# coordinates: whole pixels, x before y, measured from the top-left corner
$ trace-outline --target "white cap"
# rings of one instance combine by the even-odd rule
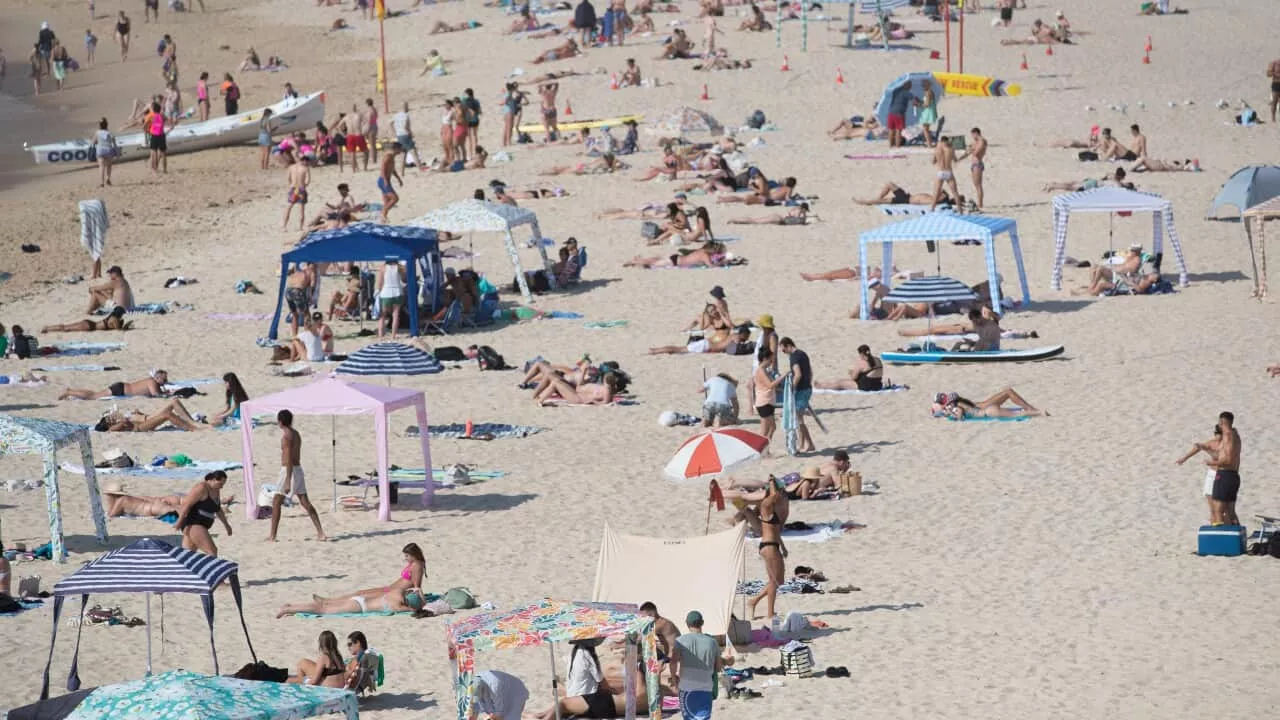
[[[49,29],[49,24],[47,21],[43,21],[41,25],[41,29],[43,30],[45,29]]]

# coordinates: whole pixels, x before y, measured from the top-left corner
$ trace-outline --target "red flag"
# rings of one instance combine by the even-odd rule
[[[718,512],[723,512],[725,509],[725,501],[723,493],[717,481],[712,479],[709,488],[710,493],[708,503],[714,503]]]

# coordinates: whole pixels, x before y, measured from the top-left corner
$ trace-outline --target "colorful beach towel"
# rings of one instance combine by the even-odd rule
[[[814,388],[814,394],[860,395],[869,395],[898,392],[904,391],[910,388],[905,385],[890,385],[880,390],[870,391],[851,389]]]
[[[195,461],[193,464],[181,467],[147,466],[137,466],[125,468],[95,468],[95,474],[122,477],[174,479],[196,479],[203,478],[205,474],[219,470],[225,471],[243,468],[242,463],[231,461]],[[62,462],[59,467],[63,470],[78,475],[85,475],[83,466],[68,462]]]
[[[619,327],[625,327],[629,324],[627,320],[609,320],[607,321],[589,321],[583,324],[585,329],[593,329],[593,330],[614,328]]]
[[[779,594],[815,594],[823,592],[819,584],[812,581],[799,578],[791,578],[779,586],[778,590]],[[754,579],[738,582],[736,595],[756,595],[763,591],[767,582],[763,580]]]
[[[494,439],[505,438],[523,438],[542,432],[543,428],[535,426],[515,425],[500,423],[481,423],[472,425],[472,436],[486,436]],[[466,426],[462,422],[445,425],[430,425],[428,428],[429,438],[462,439],[466,437]],[[418,437],[420,432],[419,426],[411,425],[405,429],[403,436],[409,438]]]

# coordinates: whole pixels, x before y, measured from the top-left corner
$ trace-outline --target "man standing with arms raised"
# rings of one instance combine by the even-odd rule
[[[1206,462],[1208,466],[1216,469],[1211,498],[1218,507],[1218,517],[1225,525],[1240,525],[1235,509],[1240,483],[1239,468],[1241,452],[1241,440],[1234,428],[1234,416],[1230,411],[1224,411],[1219,416],[1218,426],[1222,431],[1221,440],[1214,458]]]
[[[300,434],[292,427],[293,417],[291,411],[286,409],[278,411],[277,420],[282,432],[281,449],[282,450],[280,480],[272,499],[272,510],[270,534],[267,541],[275,542],[284,499],[290,494],[296,497],[314,524],[317,534],[317,540],[324,541],[328,539],[323,532],[317,512],[309,500],[305,483],[305,477],[300,466],[301,442]]]

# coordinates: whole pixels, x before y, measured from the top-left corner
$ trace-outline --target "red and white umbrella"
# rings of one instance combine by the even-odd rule
[[[714,429],[684,441],[665,468],[667,477],[678,480],[693,479],[719,474],[733,467],[758,458],[768,443],[764,436],[744,429]]]

